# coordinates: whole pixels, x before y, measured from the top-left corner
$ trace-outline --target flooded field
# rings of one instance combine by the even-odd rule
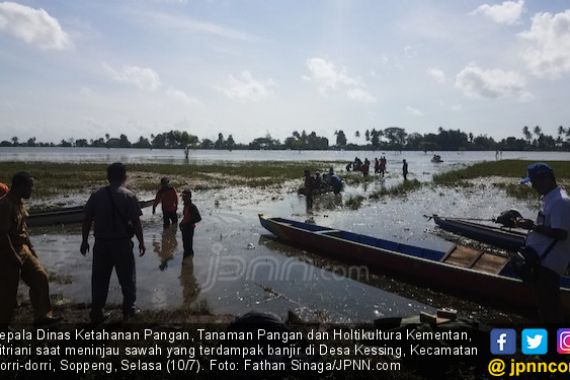
[[[0,150],[0,161],[109,162],[119,160],[135,163],[147,162],[182,165],[219,164],[258,161],[291,161],[314,166],[316,161],[324,172],[330,165],[345,179],[346,185],[342,195],[326,194],[315,198],[313,209],[308,210],[303,196],[297,195],[297,189],[302,185],[301,172],[298,179],[265,186],[244,186],[235,185],[196,188],[194,198],[204,220],[197,226],[194,241],[195,258],[182,262],[182,245],[180,233],[175,227],[163,231],[160,207],[155,216],[146,208],[143,217],[147,254],[137,260],[138,307],[149,309],[188,309],[216,314],[241,314],[251,310],[269,311],[285,317],[288,311],[293,311],[305,318],[326,321],[363,321],[385,316],[402,316],[443,307],[457,308],[463,316],[473,316],[488,321],[512,321],[520,318],[517,314],[484,306],[470,300],[446,294],[400,278],[341,262],[283,244],[260,226],[258,214],[294,219],[429,248],[448,250],[457,239],[442,233],[425,217],[433,214],[486,219],[497,216],[502,210],[515,208],[528,217],[534,217],[539,201],[512,198],[494,184],[518,183],[517,178],[490,177],[471,180],[469,186],[437,186],[431,181],[434,174],[463,167],[475,162],[495,159],[495,152],[441,152],[444,163],[431,163],[429,154],[421,152],[387,152],[387,175],[383,178],[373,177],[363,181],[361,174],[348,176],[344,164],[356,156],[372,159],[382,152],[242,152],[196,151],[187,162],[176,151],[74,149],[64,156],[60,149],[6,149]],[[77,226],[34,228],[32,239],[51,277],[52,292],[61,303],[90,303],[91,256],[84,257],[79,253],[80,231]],[[85,202],[89,194],[83,190],[71,193],[64,199],[55,197],[33,198],[29,205],[79,205]],[[570,160],[569,153],[504,152],[502,158],[520,158],[538,160]],[[419,181],[418,186],[395,195],[388,191],[402,184],[401,161],[405,157],[409,163],[409,179]],[[113,275],[108,303],[121,303],[120,286]],[[138,192],[139,199],[153,198],[154,192],[147,190]],[[188,177],[188,185],[197,186],[196,178]],[[516,177],[525,173],[512,173]]]
[[[271,234],[260,226],[257,215],[278,216],[304,221],[309,218],[318,224],[431,248],[446,249],[453,244],[440,238],[435,228],[424,216],[433,214],[490,218],[497,215],[498,210],[516,207],[525,215],[532,215],[537,204],[513,200],[482,182],[468,189],[439,188],[427,185],[403,197],[385,197],[379,200],[369,200],[366,195],[380,188],[392,186],[401,181],[397,175],[390,174],[384,179],[347,187],[345,194],[336,197],[330,193],[317,199],[312,213],[307,212],[305,199],[293,191],[302,181],[291,181],[278,190],[234,188],[196,192],[195,199],[204,219],[195,229],[195,259],[182,262],[182,246],[180,233],[173,228],[163,231],[160,212],[153,216],[147,208],[143,217],[147,254],[137,260],[138,305],[143,308],[158,309],[185,307],[219,313],[241,314],[250,310],[270,311],[284,317],[290,309],[309,319],[340,321],[368,320],[384,316],[397,316],[432,310],[437,307],[455,307],[464,315],[471,315],[488,320],[513,320],[517,316],[408,283],[361,266],[351,266],[291,247],[274,240]],[[62,302],[90,302],[91,256],[84,257],[79,254],[80,236],[79,227],[36,228],[33,239],[42,260],[54,278],[52,293],[60,295]],[[109,303],[121,303],[121,295],[117,280],[113,275]],[[345,206],[346,200],[359,195],[365,197],[357,211]]]

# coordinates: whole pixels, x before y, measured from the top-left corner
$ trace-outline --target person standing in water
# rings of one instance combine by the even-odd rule
[[[171,224],[176,225],[178,221],[177,211],[178,203],[178,195],[175,188],[171,185],[169,179],[163,176],[160,183],[160,187],[155,197],[152,211],[153,215],[155,214],[157,205],[162,202],[163,222],[163,228],[168,228]]]
[[[193,239],[196,223],[200,222],[202,218],[196,206],[192,201],[192,193],[190,189],[185,189],[182,193],[182,199],[184,203],[183,215],[183,219],[180,224],[180,228],[182,233],[183,247],[184,250],[183,259],[194,255],[193,246]]]
[[[408,164],[406,160],[404,158],[403,163],[402,172],[404,179],[404,181],[407,181],[408,169]]]

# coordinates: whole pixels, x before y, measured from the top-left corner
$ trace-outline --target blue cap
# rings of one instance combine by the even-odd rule
[[[544,163],[535,163],[528,166],[527,173],[527,177],[523,178],[520,183],[525,184],[533,181],[540,176],[547,174],[553,174],[552,168],[548,165]]]

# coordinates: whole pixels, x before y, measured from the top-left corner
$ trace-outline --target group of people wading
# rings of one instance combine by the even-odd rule
[[[363,162],[359,157],[355,157],[354,161],[348,163],[345,168],[347,172],[353,171],[356,172],[362,172],[363,176],[367,177],[369,175],[370,167],[370,161],[366,157]],[[384,154],[380,158],[374,157],[374,174],[378,174],[382,178],[384,177],[387,171],[387,160]],[[407,180],[408,170],[408,165],[407,161],[403,158],[402,174],[405,181]]]

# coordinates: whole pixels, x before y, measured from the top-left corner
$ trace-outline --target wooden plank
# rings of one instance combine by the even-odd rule
[[[448,264],[454,265],[467,268],[470,268],[472,264],[480,255],[480,251],[468,247],[462,246],[457,246],[447,257],[444,262]]]
[[[508,260],[507,258],[496,255],[489,253],[485,253],[477,262],[473,267],[473,269],[484,272],[495,274],[503,268]]]

